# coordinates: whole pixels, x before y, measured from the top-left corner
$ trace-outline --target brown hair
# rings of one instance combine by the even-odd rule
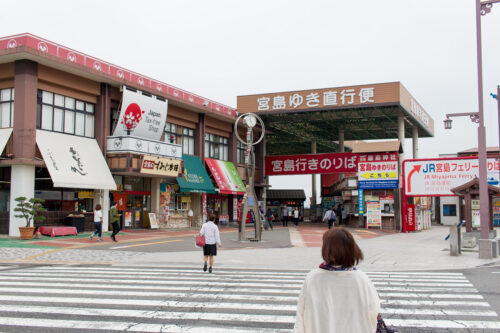
[[[340,266],[343,268],[349,268],[359,263],[363,258],[363,253],[356,243],[351,233],[346,229],[341,227],[330,229],[323,234],[322,256],[326,263],[330,265]]]
[[[95,208],[95,210],[101,210],[101,208],[102,208],[100,204],[97,204]]]

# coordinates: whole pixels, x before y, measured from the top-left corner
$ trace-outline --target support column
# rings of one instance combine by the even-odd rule
[[[20,235],[18,228],[26,226],[26,222],[24,218],[14,217],[20,213],[13,211],[17,206],[16,198],[22,196],[29,199],[34,197],[35,185],[35,165],[11,165],[11,179],[10,200],[9,223],[9,236],[14,237],[19,237]]]
[[[230,134],[228,142],[228,161],[235,163],[237,163],[237,145],[238,139],[237,141],[236,135],[233,127],[233,131]]]
[[[316,205],[316,195],[317,197],[316,188],[316,175],[314,174],[312,174],[312,196],[311,205]],[[316,154],[317,152],[317,144],[315,141],[311,143],[311,152],[312,154]]]
[[[102,190],[102,199],[101,203],[103,215],[103,220],[102,230],[104,231],[109,230],[109,214],[106,212],[109,212],[110,206],[110,201],[109,190]]]
[[[402,162],[404,159],[405,158],[404,153],[405,133],[404,118],[403,116],[398,116],[398,139],[400,142],[403,148],[403,153],[400,153],[399,156],[399,172],[401,175],[402,169]]]
[[[110,134],[111,120],[111,89],[110,85],[105,83],[101,83],[100,88],[100,94],[97,98],[97,101],[95,113],[95,124],[98,126],[95,126],[95,138],[104,155],[106,154],[106,142],[107,138]]]
[[[194,149],[195,151],[195,155],[199,157],[203,164],[204,164],[205,154],[205,114],[200,113],[199,116],[198,123],[195,130],[195,145]]]
[[[339,135],[338,133],[339,138],[338,143],[338,152],[345,152],[344,141],[345,141],[344,138],[345,133],[344,129],[339,129]]]
[[[412,129],[412,135],[413,153],[413,159],[417,159],[418,157],[418,149],[419,151],[418,144],[418,138],[419,140],[418,131],[418,127],[415,125]]]
[[[158,178],[154,177],[152,178],[151,179],[151,212],[157,214],[159,214],[160,210],[160,184],[161,178]]]

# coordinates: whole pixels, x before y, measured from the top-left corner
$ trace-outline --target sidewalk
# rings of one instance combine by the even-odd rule
[[[186,266],[199,265],[202,260],[201,249],[195,249],[193,235],[197,234],[198,230],[167,231],[163,230],[133,230],[119,233],[119,243],[110,243],[109,236],[103,237],[106,241],[101,243],[88,240],[89,232],[78,236],[56,237],[52,238],[48,237],[38,240],[23,241],[0,238],[0,262],[18,263],[63,264],[82,264],[95,263],[126,266]],[[471,268],[492,264],[500,264],[500,258],[490,260],[478,259],[478,252],[463,252],[461,256],[453,257],[449,255],[449,242],[444,240],[450,228],[441,226],[434,226],[429,230],[407,234],[361,229],[351,229],[366,258],[360,265],[361,269],[368,271],[427,270],[442,270]],[[304,223],[297,228],[293,226],[286,228],[277,226],[273,231],[263,232],[263,242],[239,242],[237,229],[233,227],[221,227],[221,235],[224,247],[220,249],[215,261],[217,267],[242,268],[264,268],[309,270],[318,266],[321,261],[321,236],[327,229],[325,225]],[[143,244],[154,244],[162,242],[161,246],[148,252]],[[170,238],[183,239],[184,242],[170,243]],[[120,245],[113,249],[114,244]],[[247,229],[248,236],[251,229]]]

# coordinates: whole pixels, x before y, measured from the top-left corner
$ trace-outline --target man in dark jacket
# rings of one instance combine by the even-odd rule
[[[112,225],[113,233],[112,231],[111,239],[115,242],[117,242],[115,235],[116,236],[120,230],[120,228],[119,223],[121,214],[118,213],[117,204],[114,200],[111,204],[111,207],[109,212],[110,216],[110,221]]]

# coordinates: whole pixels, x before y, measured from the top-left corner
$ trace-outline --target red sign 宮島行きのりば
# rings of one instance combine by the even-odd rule
[[[357,172],[358,164],[358,155],[353,153],[329,153],[325,154],[290,155],[272,156],[266,156],[266,176],[275,175],[313,174],[336,173]]]

